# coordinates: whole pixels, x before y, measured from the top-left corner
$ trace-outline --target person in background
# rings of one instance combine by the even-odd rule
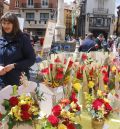
[[[112,51],[114,42],[115,41],[111,38],[113,37],[109,37],[107,41],[108,43],[108,45],[111,51]]]
[[[102,44],[104,40],[104,35],[103,34],[99,34],[97,38],[96,37],[95,41],[98,46],[98,49],[102,49]]]
[[[120,36],[118,36],[116,40],[116,48],[118,52],[118,53],[120,57]]]
[[[96,50],[95,43],[93,39],[93,34],[91,33],[90,32],[87,36],[87,37],[83,42],[79,49],[79,51],[85,52],[90,51],[88,50],[95,51]]]
[[[20,85],[20,77],[23,71],[25,73],[28,78],[29,78],[29,68],[34,64],[35,60],[35,54],[32,46],[30,42],[30,38],[20,30],[18,19],[14,13],[12,13],[8,12],[10,13],[5,13],[1,18],[2,33],[2,37],[0,37],[0,88],[2,88],[6,86],[7,85]]]

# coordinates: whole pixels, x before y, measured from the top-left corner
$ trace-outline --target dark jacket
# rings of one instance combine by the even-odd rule
[[[91,38],[86,38],[83,42],[79,49],[79,51],[85,52],[89,50],[90,48],[91,50],[92,51],[96,50],[95,45],[95,44],[94,40],[90,39]]]
[[[22,33],[18,35],[16,39],[12,40],[7,40],[10,38],[6,39],[8,38],[0,38],[0,65],[5,66],[9,64],[16,63],[15,68],[9,72],[4,75],[5,76],[0,76],[0,86],[13,85],[15,84],[18,85],[20,84],[20,77],[22,72],[25,72],[27,75],[29,71],[29,67],[33,65],[35,61],[35,55],[34,51],[30,42],[30,39],[26,34]]]

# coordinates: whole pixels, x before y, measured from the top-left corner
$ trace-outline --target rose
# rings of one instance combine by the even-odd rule
[[[108,76],[105,75],[103,79],[103,80],[106,85],[109,81],[109,80]]]
[[[53,61],[56,63],[60,63],[61,61],[59,57],[58,57]]]
[[[31,114],[26,111],[22,111],[21,114],[21,118],[26,121],[27,119],[28,121],[31,117]]]
[[[68,66],[68,68],[71,68],[73,64],[73,62],[74,61],[70,60]]]
[[[76,75],[78,79],[83,79],[83,74],[79,71],[77,71],[77,75]]]
[[[44,74],[49,74],[49,68],[45,68],[41,70],[41,73]]]
[[[104,100],[102,99],[98,99],[100,98],[96,99],[97,100],[93,101],[92,105],[95,110],[98,110],[102,105],[103,103],[104,105]]]
[[[0,119],[1,119],[3,115],[2,114],[0,111]]]
[[[19,104],[17,103],[19,102],[17,97],[11,97],[9,100],[10,105],[13,107]]]
[[[81,110],[79,109],[81,109],[79,105],[77,104],[76,110],[79,111]]]
[[[109,113],[112,109],[112,108],[109,103],[106,102],[105,104],[105,108]]]
[[[61,110],[62,110],[60,105],[55,105],[52,109],[52,111],[55,116],[59,116],[61,112]]]
[[[58,67],[57,70],[58,73],[62,73],[63,72],[63,68],[62,67]]]
[[[86,54],[82,54],[82,57],[81,57],[83,61],[87,60],[88,58]]]
[[[21,104],[21,110],[24,111],[28,111],[30,107],[31,106],[27,104],[23,104],[22,106]]]
[[[76,95],[75,91],[74,93],[73,91],[72,94],[70,98],[72,102],[73,101],[75,103],[78,101]]]
[[[49,115],[48,118],[48,122],[50,122],[53,126],[57,126],[59,122],[59,120],[56,116],[52,115]]]
[[[64,75],[61,73],[57,73],[56,77],[54,77],[58,80],[59,80],[63,79]]]
[[[67,123],[67,129],[76,129],[74,124],[73,123],[69,123],[68,125]]]

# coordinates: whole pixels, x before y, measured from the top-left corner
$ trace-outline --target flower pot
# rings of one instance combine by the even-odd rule
[[[99,120],[95,119],[92,119],[92,128],[95,129],[103,129],[104,123],[104,119]]]
[[[44,85],[46,84],[40,83],[40,88],[39,89],[41,93],[42,91],[44,100],[40,101],[39,105],[41,110],[47,114],[48,115],[52,114],[51,113],[51,110],[54,105],[60,100],[64,97],[63,86],[58,87],[54,88]]]

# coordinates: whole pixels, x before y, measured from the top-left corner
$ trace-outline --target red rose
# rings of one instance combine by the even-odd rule
[[[17,97],[11,97],[9,100],[10,105],[13,107],[17,105],[18,103],[19,102]]]
[[[69,123],[68,125],[67,123],[67,129],[76,129],[74,124],[73,123]]]
[[[106,74],[103,78],[104,83],[107,84],[109,81],[109,79],[107,75]]]
[[[81,57],[84,62],[87,58],[88,60],[88,58],[86,54],[82,54],[82,57]]]
[[[83,75],[84,74],[80,73],[80,71],[77,71],[77,75],[76,75],[78,79],[83,79]]]
[[[64,59],[64,64],[68,63],[67,62],[67,59]]]
[[[53,107],[52,110],[52,111],[55,116],[59,116],[61,112],[61,110],[62,110],[60,105],[57,105]]]
[[[24,120],[29,120],[31,118],[31,114],[26,111],[22,111],[21,114],[21,118]]]
[[[70,60],[68,66],[68,68],[71,68],[73,64],[73,62],[74,61]]]
[[[49,115],[48,118],[48,122],[50,122],[53,126],[57,126],[59,122],[59,120],[56,116],[52,115]]]
[[[53,64],[51,64],[49,66],[51,71],[52,69],[53,71]]]
[[[92,68],[89,73],[89,74],[91,77],[94,76],[94,69]]]
[[[49,74],[49,68],[44,68],[46,69],[42,69],[41,72],[43,74]]]
[[[0,114],[0,119],[1,119],[3,115],[2,114],[1,112]]]
[[[79,111],[81,110],[79,109],[81,109],[79,105],[77,104],[76,110]]]
[[[63,79],[64,75],[61,73],[57,73],[56,77],[54,77],[58,80],[59,80]]]
[[[109,105],[110,104],[106,102],[105,104],[105,108],[107,111],[111,111],[112,109],[113,108]]]
[[[74,93],[73,91],[72,94],[70,98],[71,98],[71,102],[72,101],[75,103],[78,101],[76,95],[75,91]]]
[[[22,106],[21,104],[21,110],[24,111],[28,111],[30,107],[31,106],[27,104],[23,104]]]
[[[54,62],[59,63],[61,62],[60,58],[58,56],[54,61]]]
[[[61,67],[59,67],[58,69],[57,67],[57,71],[58,73],[62,73],[63,72],[63,68]]]
[[[103,103],[104,105],[104,100],[103,99],[99,99],[99,98],[95,100],[92,104],[94,109],[97,110],[102,106]]]

